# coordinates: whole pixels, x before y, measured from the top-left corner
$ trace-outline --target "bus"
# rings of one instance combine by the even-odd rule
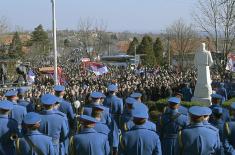
[[[130,64],[131,66],[135,65],[135,66],[139,64],[140,63],[140,59],[139,55],[136,55],[136,59],[135,60],[135,56],[131,55],[115,55],[113,56],[104,56],[100,58],[102,63],[113,66],[128,67]]]

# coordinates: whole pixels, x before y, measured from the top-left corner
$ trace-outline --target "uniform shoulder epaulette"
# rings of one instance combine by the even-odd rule
[[[215,127],[211,125],[205,125],[205,127],[212,130],[216,132],[219,132],[219,130]]]
[[[129,130],[127,126],[127,123],[124,123],[123,128],[126,133],[128,130]]]
[[[60,112],[56,112],[54,113],[63,117],[67,117],[64,113]]]
[[[225,130],[228,136],[229,135],[231,134],[231,130],[229,126],[229,123],[227,121],[225,124]]]

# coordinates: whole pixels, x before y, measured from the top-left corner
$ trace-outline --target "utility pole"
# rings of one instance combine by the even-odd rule
[[[55,0],[51,0],[52,6],[52,22],[53,28],[52,26],[53,32],[53,43],[54,59],[54,82],[56,86],[58,84],[58,80],[57,65],[57,46],[56,31],[56,24],[55,9]]]

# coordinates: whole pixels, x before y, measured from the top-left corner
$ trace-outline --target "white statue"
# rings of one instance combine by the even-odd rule
[[[205,43],[202,43],[202,49],[197,52],[194,59],[195,66],[197,69],[197,82],[195,87],[194,96],[192,100],[200,101],[204,101],[208,103],[210,103],[210,99],[211,99],[210,95],[212,94],[211,81],[210,73],[210,69],[209,67],[213,64],[213,60],[210,51],[208,51],[207,52]]]

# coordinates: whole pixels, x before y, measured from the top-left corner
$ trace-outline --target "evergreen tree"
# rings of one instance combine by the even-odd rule
[[[144,36],[139,46],[138,45],[137,53],[140,54],[145,54],[143,62],[144,65],[147,65],[154,66],[156,62],[155,56],[153,50],[153,42],[151,37],[147,35],[145,36]]]
[[[127,51],[127,54],[130,55],[134,55],[135,53],[136,48],[135,50],[136,47],[137,49],[138,43],[139,43],[137,38],[135,37],[134,37],[132,42],[131,42]]]
[[[23,54],[22,49],[22,45],[20,37],[18,32],[15,32],[13,37],[12,39],[12,43],[10,45],[9,52],[9,56],[10,58],[14,58],[21,57]]]
[[[160,37],[156,38],[156,40],[153,46],[154,54],[155,54],[156,60],[158,64],[162,64],[163,62],[163,47],[161,39],[159,38]]]
[[[65,48],[69,48],[70,46],[70,42],[72,42],[68,39],[65,39],[64,42],[64,46]]]
[[[35,28],[31,35],[31,39],[29,43],[29,46],[34,46],[36,48],[37,52],[47,54],[49,50],[50,44],[49,38],[48,37],[48,33],[45,31],[44,30],[42,25],[41,24]]]

